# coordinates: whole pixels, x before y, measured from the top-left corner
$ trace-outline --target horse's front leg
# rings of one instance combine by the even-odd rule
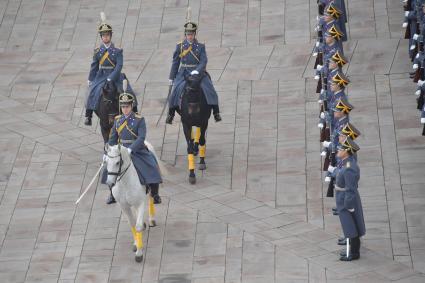
[[[206,152],[206,140],[205,135],[206,137],[206,131],[208,124],[207,124],[200,127],[200,136],[199,145],[200,143],[199,150],[200,162],[198,168],[200,170],[205,170],[206,168],[205,158]]]
[[[137,240],[136,231],[136,220],[132,210],[129,204],[124,204],[120,203],[121,208],[127,219],[130,225],[132,234],[133,236],[133,251],[136,252],[137,250],[137,245],[136,238]]]
[[[189,176],[189,183],[191,184],[195,184],[196,182],[195,167],[195,156],[193,152],[193,147],[194,147],[192,139],[192,126],[185,123],[183,123],[183,128],[185,136],[187,143],[188,162]]]
[[[143,199],[137,209],[137,218],[135,228],[136,232],[136,249],[137,247],[135,258],[136,262],[141,262],[143,259],[143,232],[145,229],[144,216],[145,202],[146,198],[143,198]]]
[[[199,148],[201,132],[201,128],[196,126],[193,126],[191,130],[191,139],[193,142],[193,152],[194,156],[197,156],[199,152]]]

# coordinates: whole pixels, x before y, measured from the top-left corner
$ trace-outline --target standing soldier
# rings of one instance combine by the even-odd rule
[[[341,161],[340,167],[336,176],[336,184],[335,188],[336,192],[336,203],[337,209],[344,235],[347,240],[347,246],[346,253],[342,252],[340,259],[342,261],[348,261],[355,260],[360,258],[360,237],[365,235],[366,230],[365,225],[361,200],[358,190],[358,184],[360,177],[360,171],[356,160],[353,156],[359,149],[359,147],[351,138],[347,137],[338,147],[338,157]]]
[[[161,203],[161,199],[158,193],[159,185],[162,181],[157,161],[155,157],[144,144],[145,138],[147,133],[145,119],[140,115],[132,111],[134,99],[132,95],[124,92],[120,95],[119,99],[120,107],[122,114],[115,117],[115,121],[111,133],[109,141],[109,145],[113,146],[119,143],[120,144],[127,148],[139,177],[140,183],[146,186],[151,193],[155,204]],[[111,192],[111,194],[108,200],[108,204],[115,202]]]
[[[123,90],[122,83],[125,78],[125,74],[121,73],[123,66],[123,50],[115,47],[111,40],[112,38],[112,26],[106,22],[105,14],[101,11],[101,23],[98,28],[98,32],[100,36],[102,43],[100,47],[95,49],[91,65],[88,79],[89,93],[86,104],[85,125],[92,126],[92,119],[93,111],[97,110],[103,86],[106,84],[114,84],[115,88],[120,92]],[[130,85],[127,85],[128,91],[133,97],[134,101],[134,111],[137,112],[137,102],[133,91]]]
[[[188,8],[187,22],[184,26],[185,32],[185,39],[176,45],[176,48],[173,55],[173,59],[169,79],[170,85],[173,85],[172,92],[169,98],[169,111],[165,123],[172,124],[175,112],[179,108],[181,97],[184,91],[186,83],[185,77],[191,75],[199,75],[202,77],[201,86],[202,90],[207,102],[212,108],[215,121],[218,122],[222,120],[219,111],[218,95],[214,88],[210,77],[206,70],[207,62],[208,61],[206,52],[205,45],[198,42],[196,38],[197,24],[192,22],[190,19],[190,8]]]

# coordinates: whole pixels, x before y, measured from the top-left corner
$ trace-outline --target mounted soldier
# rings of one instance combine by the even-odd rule
[[[124,73],[120,73],[123,67],[123,50],[115,47],[111,40],[112,38],[112,26],[106,22],[105,14],[101,11],[101,23],[98,27],[98,32],[102,42],[99,48],[94,49],[93,57],[88,78],[89,94],[86,102],[85,125],[90,126],[92,125],[92,118],[93,112],[97,111],[103,87],[113,83],[113,86],[109,86],[110,89],[115,88],[120,94],[123,90],[122,82],[126,77]],[[135,94],[129,84],[127,92],[133,95],[135,112],[137,111],[137,103]]]
[[[111,146],[119,144],[127,148],[137,172],[141,184],[146,186],[147,190],[149,190],[154,200],[155,205],[161,203],[161,197],[158,195],[159,185],[162,181],[161,175],[159,169],[158,163],[152,152],[150,152],[145,144],[145,138],[147,133],[145,119],[139,114],[132,111],[134,100],[133,95],[125,92],[120,95],[119,101],[122,114],[115,117],[115,122],[111,132],[111,135],[108,143]],[[109,201],[115,202],[111,193]]]
[[[190,75],[199,75],[202,79],[200,85],[207,102],[211,106],[216,123],[222,120],[219,111],[219,104],[217,92],[215,90],[210,77],[206,70],[207,62],[208,60],[205,45],[198,42],[196,38],[197,24],[191,21],[190,16],[190,8],[188,8],[187,21],[184,27],[185,39],[177,44],[173,55],[173,59],[169,79],[169,84],[172,85],[172,90],[168,101],[169,105],[169,111],[165,123],[172,124],[176,109],[178,112],[181,101],[181,97],[184,91],[186,84],[185,78]]]

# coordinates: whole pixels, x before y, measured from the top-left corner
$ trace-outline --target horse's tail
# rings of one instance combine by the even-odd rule
[[[157,161],[161,175],[166,175],[168,174],[168,170],[167,170],[165,165],[158,157],[152,144],[146,140],[145,139],[144,143],[146,147],[147,147],[150,152],[152,152],[154,156]]]

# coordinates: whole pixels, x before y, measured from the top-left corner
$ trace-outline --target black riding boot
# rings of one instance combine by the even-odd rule
[[[92,120],[93,110],[89,109],[86,109],[85,117],[86,117],[84,124],[88,126],[91,126],[92,124]]]
[[[354,237],[356,238],[350,238],[349,241],[350,241],[350,245],[349,250],[350,253],[347,257],[346,250],[347,249],[342,250],[340,254],[341,257],[340,258],[341,261],[349,261],[356,260],[360,258],[360,238],[358,237]]]
[[[170,107],[168,113],[166,120],[167,125],[168,124],[172,124],[173,119],[174,119],[176,108],[174,107]]]
[[[160,204],[162,201],[160,197],[158,191],[159,193],[159,184],[149,184],[150,191],[154,201],[154,204]]]
[[[106,201],[106,204],[111,204],[116,203],[116,201],[112,193],[112,187],[110,187],[109,186],[110,194]]]
[[[216,122],[220,122],[222,119],[220,114],[219,107],[218,105],[214,105],[212,106],[214,118]]]

